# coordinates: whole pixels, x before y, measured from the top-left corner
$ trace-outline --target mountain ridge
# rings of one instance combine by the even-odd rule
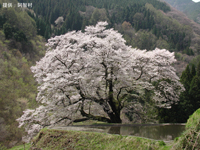
[[[191,0],[161,0],[168,3],[173,7],[180,11],[181,11],[186,14],[189,18],[200,24],[200,2],[198,2],[196,3]]]
[[[37,17],[31,16],[36,20],[38,31],[42,33],[41,35],[52,35],[50,36],[60,35],[72,30],[80,30],[84,31],[85,26],[89,25],[93,25],[97,23],[97,21],[107,21],[110,25],[108,27],[116,29],[121,33],[122,33],[128,45],[141,49],[153,50],[155,47],[168,49],[169,50],[175,52],[178,60],[182,66],[177,68],[179,76],[186,66],[194,57],[200,53],[199,45],[199,39],[200,27],[195,22],[190,20],[187,16],[171,7],[166,2],[155,0],[144,0],[140,1],[134,0],[127,0],[122,2],[118,0],[104,1],[106,0],[95,0],[97,1],[87,0],[68,1],[60,0],[56,1],[46,0],[42,1],[32,0],[26,0],[28,2],[33,2],[33,9]],[[59,24],[55,23],[59,17],[63,18]],[[147,4],[152,5],[151,9],[146,8]],[[191,1],[185,0],[185,2],[194,3]],[[18,0],[23,3],[25,0]],[[41,20],[39,22],[37,18]]]

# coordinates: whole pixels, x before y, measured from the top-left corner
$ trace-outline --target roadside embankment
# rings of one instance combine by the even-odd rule
[[[183,150],[181,149],[190,150],[195,150],[200,149],[200,108],[192,114],[187,122],[186,126],[186,130],[180,137],[175,139],[175,141],[166,145],[163,141],[159,141],[143,138],[131,136],[114,135],[105,133],[90,132],[82,131],[71,131],[61,130],[49,129],[45,128],[41,130],[38,134],[33,140],[31,147],[31,149],[44,150],[59,150],[63,149],[70,150],[78,149],[85,150],[112,150],[119,149],[128,150],[132,149],[143,150]],[[11,149],[14,150],[23,150],[24,146],[22,145]],[[26,145],[26,149],[30,147],[30,145]]]
[[[194,112],[193,115],[191,115],[187,121],[186,127],[186,131],[182,134],[182,136],[178,138],[176,142],[174,144],[172,148],[172,150],[200,150],[200,108]]]
[[[46,129],[42,129],[39,134],[34,138],[32,147],[37,148],[41,148],[44,150],[48,150],[52,149],[56,150],[65,149],[69,150],[76,149],[88,149],[86,150],[93,149],[102,149],[106,150],[107,149],[111,150],[118,149],[126,149],[128,150],[133,149],[142,150],[146,149],[157,150],[166,150],[170,148],[170,146],[166,146],[164,142],[162,141],[156,141],[137,137],[129,136],[114,135],[103,133],[90,132],[78,131],[68,131],[60,130]]]

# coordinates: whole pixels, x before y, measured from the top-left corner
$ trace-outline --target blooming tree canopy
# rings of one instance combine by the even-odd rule
[[[57,36],[48,40],[47,46],[49,47],[44,57],[34,66],[31,69],[39,85],[38,90],[37,101],[43,105],[34,110],[26,110],[18,121],[22,127],[24,124],[26,129],[30,135],[36,131],[44,127],[74,121],[77,119],[75,114],[79,112],[83,117],[98,120],[115,123],[121,123],[120,113],[123,108],[131,105],[136,107],[139,102],[140,95],[144,95],[146,90],[153,91],[152,99],[158,107],[168,107],[179,100],[179,95],[183,88],[179,81],[174,69],[171,65],[175,62],[174,54],[164,49],[161,50],[157,48],[153,51],[139,50],[126,45],[122,35],[112,29],[106,29],[107,22],[100,22],[95,26],[90,26],[86,27],[85,32],[77,31],[68,32],[65,35]],[[93,114],[85,107],[94,102],[100,107],[94,111],[97,113],[100,109],[106,114],[103,116]],[[133,97],[131,101],[127,97],[129,96]]]

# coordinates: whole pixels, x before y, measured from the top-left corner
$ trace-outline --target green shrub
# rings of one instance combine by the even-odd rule
[[[188,150],[199,150],[200,148],[200,108],[194,112],[193,115],[190,116],[187,122],[186,126],[186,130],[183,134],[173,146],[172,149],[179,150],[183,150],[181,149]]]
[[[159,146],[165,146],[167,144],[163,141],[159,141]]]

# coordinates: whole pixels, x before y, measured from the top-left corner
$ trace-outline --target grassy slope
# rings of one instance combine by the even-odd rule
[[[187,121],[186,127],[186,131],[182,134],[182,136],[178,138],[177,142],[175,142],[172,148],[172,150],[183,150],[181,149],[190,150],[199,150],[200,148],[200,108],[194,112]]]
[[[200,149],[200,108],[188,119],[186,126],[186,131],[182,135],[182,136],[175,140],[175,142],[170,145],[166,146],[163,141],[158,141],[142,138],[131,136],[127,136],[115,135],[103,133],[88,132],[78,131],[65,131],[61,130],[43,129],[40,132],[33,140],[33,144],[32,147],[37,148],[41,148],[44,150],[52,150],[50,149],[56,150],[65,149],[69,150],[74,149],[80,149],[85,150],[83,149],[91,150],[95,149],[96,150],[100,149],[109,150],[123,149],[126,150],[132,149],[143,150],[180,150],[184,149],[188,150],[195,149]],[[9,150],[23,150],[24,146],[22,145],[15,147]],[[32,145],[26,144],[25,146],[27,150]]]
[[[22,145],[16,146],[8,150],[28,150],[29,150],[31,146],[31,144],[24,144],[26,145]],[[25,146],[25,149],[24,148]]]
[[[41,148],[44,150],[49,150],[54,149],[52,150],[69,149],[67,150],[74,149],[104,149],[104,150],[108,149],[112,150],[113,149],[121,149],[119,150],[125,149],[129,150],[130,149],[134,149],[143,150],[147,149],[156,150],[166,150],[172,148],[169,146],[165,146],[165,143],[162,141],[156,141],[137,137],[129,136],[114,135],[103,133],[86,132],[78,131],[68,131],[56,130],[44,129],[40,131],[40,132],[35,138],[33,141],[33,147]],[[17,150],[17,146],[11,149],[13,150]],[[23,148],[23,146],[20,147]],[[19,146],[18,149],[19,150]]]

